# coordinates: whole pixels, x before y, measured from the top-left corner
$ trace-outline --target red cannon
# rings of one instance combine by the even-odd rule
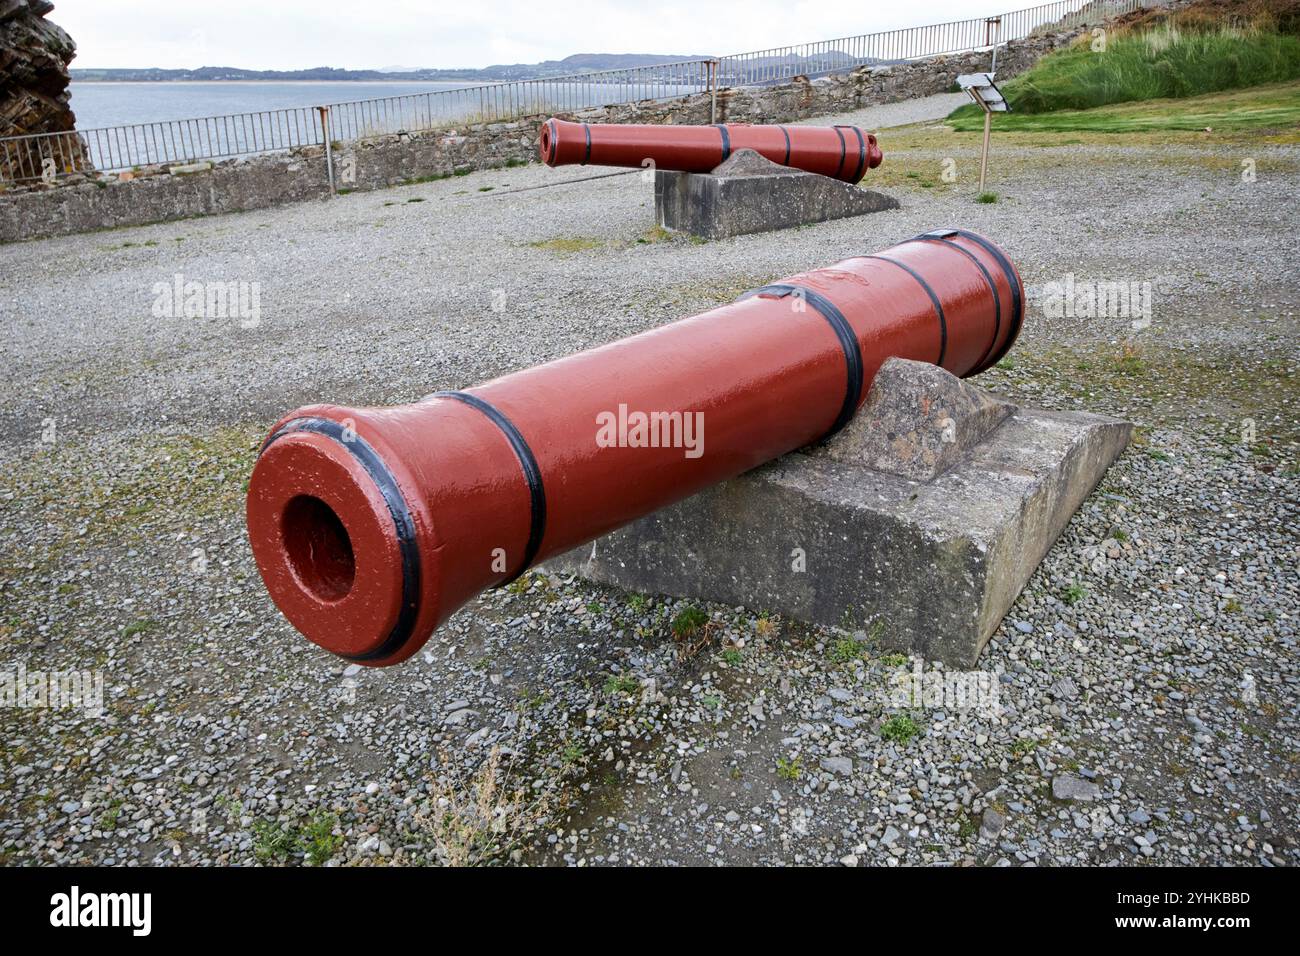
[[[572,164],[635,167],[646,166],[648,160],[659,169],[699,173],[709,172],[739,149],[753,149],[772,162],[857,184],[868,169],[879,166],[883,156],[874,136],[854,126],[823,127],[735,124],[699,126],[575,123],[552,118],[541,126],[538,152],[543,163],[552,167]]]
[[[874,255],[862,255],[753,290],[733,303],[591,350],[499,378],[469,390],[439,392],[413,404],[382,409],[315,405],[292,411],[276,424],[262,447],[247,493],[247,521],[253,553],[271,597],[293,625],[315,643],[352,661],[370,665],[394,664],[413,654],[456,609],[487,587],[507,583],[538,562],[569,550],[677,500],[834,433],[853,417],[882,362],[892,356],[932,362],[965,377],[995,364],[1016,340],[1022,317],[1022,287],[1014,266],[992,242],[964,230],[929,232]]]

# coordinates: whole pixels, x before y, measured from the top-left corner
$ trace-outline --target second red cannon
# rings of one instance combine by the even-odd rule
[[[874,136],[855,126],[805,126],[726,124],[707,126],[579,123],[551,118],[542,125],[539,137],[540,160],[550,167],[573,164],[633,167],[650,166],[666,170],[701,173],[709,172],[739,149],[752,149],[772,162],[851,183],[860,181],[867,170],[879,166],[883,156]]]

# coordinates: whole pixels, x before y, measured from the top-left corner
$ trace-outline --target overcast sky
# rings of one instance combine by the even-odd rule
[[[395,66],[445,68],[536,62],[577,53],[647,53],[677,56],[730,53],[977,16],[1034,5],[1034,0],[912,0],[908,3],[834,0],[465,0],[454,3],[410,0],[335,1],[331,0],[114,0],[55,0],[56,9],[47,17],[67,30],[79,47],[74,68],[230,66],[253,69],[296,69],[322,66],[361,69]]]

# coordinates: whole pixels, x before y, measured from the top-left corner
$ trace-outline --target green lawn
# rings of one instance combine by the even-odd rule
[[[1007,80],[1001,87],[1015,112],[1033,114],[1070,110],[1084,110],[1128,102],[1191,97],[1300,79],[1300,37],[1260,29],[1224,27],[1207,31],[1184,31],[1168,25],[1141,32],[1121,32],[1111,35],[1103,47],[1094,48],[1088,37],[1042,58],[1030,71]],[[973,103],[956,111],[953,117],[978,115],[978,108]]]
[[[1116,104],[1083,110],[1062,110],[1046,113],[1013,113],[996,115],[992,122],[996,131],[1019,132],[1068,132],[1125,133],[1170,130],[1194,131],[1210,128],[1216,131],[1295,127],[1300,125],[1300,80],[1285,83],[1182,98],[1159,99]],[[964,110],[952,115],[946,122],[958,131],[982,130],[983,113],[967,114]]]

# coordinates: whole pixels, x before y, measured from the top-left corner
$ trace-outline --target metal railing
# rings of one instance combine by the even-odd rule
[[[328,107],[330,139],[344,141],[402,132],[424,131],[468,123],[500,122],[543,113],[561,113],[621,103],[674,99],[708,91],[711,61],[704,59],[544,78],[488,84],[384,98],[335,103]]]
[[[52,178],[89,170],[118,171],[153,164],[170,164],[222,159],[243,155],[281,151],[322,142],[322,129],[316,108],[302,107],[170,121],[88,129],[60,133],[27,135],[0,139],[0,182],[7,178],[17,182]]]
[[[719,61],[718,82],[719,86],[748,87],[786,83],[798,76],[813,78],[869,65],[888,65],[937,56],[983,50],[1012,41],[1024,39],[1042,27],[1051,26],[1065,30],[1096,23],[1158,3],[1162,0],[1060,0],[1047,4],[1003,14],[796,45],[722,57]]]
[[[478,85],[399,96],[172,121],[0,138],[0,184],[48,181],[84,172],[117,172],[150,165],[188,163],[276,152],[407,132],[424,132],[469,123],[500,122],[548,113],[563,113],[624,103],[669,100],[729,87],[753,87],[787,82],[798,76],[816,77],[869,65],[885,65],[947,54],[983,50],[1026,37],[1047,25],[1070,29],[1159,3],[1163,0],[1062,0],[998,15],[782,47],[716,58]]]

